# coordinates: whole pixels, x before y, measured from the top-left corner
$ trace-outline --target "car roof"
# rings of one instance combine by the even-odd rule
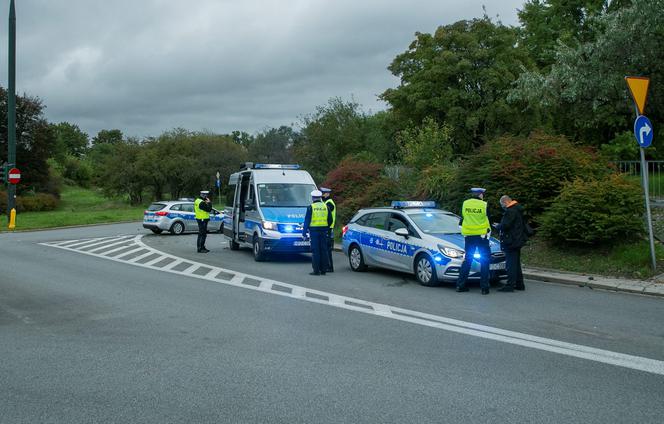
[[[380,207],[375,207],[373,208],[365,208],[358,210],[358,213],[377,212],[402,212],[409,215],[412,214],[432,212],[448,214],[451,215],[456,215],[451,212],[446,210],[435,208],[423,208],[419,207],[409,208]]]
[[[192,204],[193,202],[194,201],[182,200],[171,200],[167,201],[157,201],[150,203],[153,204],[164,204],[168,206],[170,206],[176,204]]]

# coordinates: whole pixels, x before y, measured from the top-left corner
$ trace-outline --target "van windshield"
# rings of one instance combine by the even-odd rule
[[[311,192],[317,188],[312,184],[295,184],[276,183],[272,184],[257,184],[259,205],[262,207],[308,207],[311,203]]]

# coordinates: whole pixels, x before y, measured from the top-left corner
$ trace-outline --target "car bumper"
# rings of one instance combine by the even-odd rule
[[[437,264],[436,268],[438,279],[444,282],[456,282],[458,278],[462,262],[463,261],[456,259],[458,260],[452,260],[445,265]],[[489,276],[490,280],[501,280],[507,278],[507,273],[505,267],[505,261],[503,257],[499,259],[492,259],[490,264],[490,268]],[[481,277],[480,269],[480,265],[477,261],[473,261],[469,275],[467,280],[473,282],[480,281]]]
[[[260,248],[266,252],[283,253],[307,253],[311,252],[311,249],[309,240],[305,241],[300,237],[292,237],[270,238],[259,237],[258,240]]]

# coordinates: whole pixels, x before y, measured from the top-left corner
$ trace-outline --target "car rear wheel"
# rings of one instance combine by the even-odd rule
[[[352,270],[356,272],[361,272],[366,271],[367,265],[365,264],[363,256],[361,251],[357,245],[351,245],[349,252],[349,263]]]
[[[436,274],[435,266],[430,256],[423,254],[416,259],[415,270],[415,275],[420,284],[424,286],[437,286],[439,283]]]
[[[160,234],[164,231],[162,229],[158,229],[152,228],[151,231],[155,234]]]
[[[171,234],[176,235],[180,235],[184,233],[185,229],[184,224],[180,222],[177,222],[173,223],[170,229]]]
[[[261,247],[257,236],[253,236],[253,252],[255,261],[260,262],[264,261],[266,257],[265,253]]]

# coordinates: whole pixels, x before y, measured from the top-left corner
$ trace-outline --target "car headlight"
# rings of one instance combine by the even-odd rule
[[[264,221],[262,223],[263,228],[267,230],[275,230],[275,232],[278,228],[278,224],[274,222]]]
[[[437,245],[441,253],[446,256],[452,258],[460,258],[464,256],[464,252],[461,250],[441,245]]]

